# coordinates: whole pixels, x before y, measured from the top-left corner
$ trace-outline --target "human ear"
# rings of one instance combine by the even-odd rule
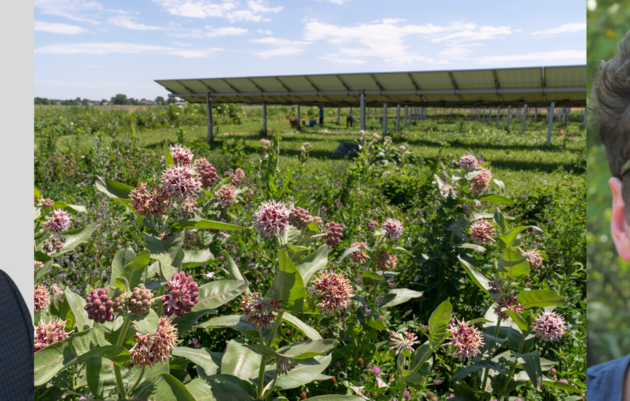
[[[611,234],[619,255],[625,260],[630,262],[630,234],[628,229],[628,225],[626,217],[625,204],[622,193],[622,183],[620,179],[613,177],[608,182],[611,189],[613,198],[612,205],[611,228]]]

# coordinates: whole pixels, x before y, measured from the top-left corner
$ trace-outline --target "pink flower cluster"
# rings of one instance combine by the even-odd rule
[[[289,219],[290,211],[287,204],[273,200],[262,204],[254,214],[255,219],[254,224],[258,231],[267,236],[278,236],[284,232],[289,224]]]
[[[171,155],[175,164],[182,166],[186,166],[190,165],[192,161],[194,156],[192,152],[189,148],[179,145],[171,145],[169,147]]]
[[[130,356],[130,367],[137,366],[147,366],[151,367],[155,365],[159,362],[163,363],[170,358],[170,351],[175,348],[178,334],[177,328],[173,324],[169,318],[161,317],[158,323],[158,327],[155,333],[148,333],[144,334],[139,332],[135,334],[136,341],[129,352]]]
[[[63,340],[69,337],[72,332],[65,332],[65,329],[67,322],[55,317],[54,319],[47,323],[42,318],[34,330],[34,352],[37,352],[47,346]]]
[[[373,220],[369,222],[368,221],[367,227],[367,231],[370,232],[379,227],[379,223],[377,221]]]
[[[478,355],[480,347],[484,344],[481,334],[476,328],[465,321],[454,320],[453,320],[448,324],[447,331],[451,333],[450,343],[448,344],[455,347],[454,355],[457,356],[460,362]]]
[[[56,209],[51,216],[48,216],[47,221],[44,223],[47,228],[54,233],[61,233],[67,231],[70,226],[70,220],[68,212],[62,209]]]
[[[201,183],[202,188],[208,188],[213,186],[218,176],[214,167],[208,162],[206,158],[200,158],[195,160],[195,165],[198,173],[200,177]]]
[[[360,251],[354,251],[356,252],[352,252],[349,256],[352,261],[356,263],[362,263],[366,261],[369,257],[366,252]],[[366,244],[363,242],[356,242],[351,244],[351,248],[355,248],[366,249],[368,248]]]
[[[327,231],[324,236],[327,246],[333,247],[337,245],[341,240],[342,234],[343,236],[343,231],[341,225],[333,221],[325,224]]]
[[[104,323],[107,321],[113,321],[113,301],[108,298],[109,288],[102,288],[100,289],[93,289],[90,294],[86,299],[87,303],[84,307],[88,314],[88,318],[100,323]]]
[[[543,261],[543,260],[539,251],[535,250],[531,250],[523,253],[523,256],[527,259],[529,263],[531,268],[536,268],[542,265]]]
[[[167,283],[168,287],[166,291],[167,295],[162,297],[164,315],[170,316],[174,313],[177,317],[182,317],[185,312],[190,312],[193,306],[199,302],[198,295],[199,287],[192,276],[186,276],[184,271],[174,274],[171,280]]]
[[[322,298],[321,302],[318,305],[324,313],[331,313],[346,308],[350,305],[351,299],[354,294],[349,278],[348,280],[343,274],[325,271],[313,280],[311,292]]]
[[[232,185],[228,185],[221,188],[217,193],[217,198],[219,202],[223,207],[228,207],[236,202],[236,188]]]
[[[244,309],[244,313],[247,318],[248,322],[257,328],[269,328],[274,320],[274,312],[278,312],[281,307],[281,300],[274,299],[270,299],[266,297],[262,297],[259,292],[255,292],[242,297],[241,305]]]
[[[483,193],[489,188],[490,182],[492,178],[492,174],[489,169],[483,168],[479,173],[479,174],[474,177],[471,184],[473,192],[478,193]]]
[[[195,196],[202,186],[199,175],[195,170],[189,167],[175,165],[170,167],[162,173],[162,184],[167,193],[173,198],[181,200]]]
[[[489,243],[495,235],[493,224],[483,219],[479,219],[474,222],[470,227],[470,234],[472,239],[476,244],[483,245]]]
[[[479,165],[478,159],[473,155],[469,153],[467,153],[467,154],[461,157],[459,161],[459,163],[460,167],[466,170],[472,171],[473,170]]]
[[[385,231],[385,236],[390,239],[395,240],[399,238],[402,234],[403,230],[403,226],[400,221],[395,219],[389,218],[384,222],[383,227]]]
[[[289,223],[293,226],[300,230],[301,230],[307,227],[309,223],[309,219],[310,215],[308,211],[300,207],[298,207],[291,210],[289,217]]]
[[[41,285],[37,285],[34,290],[34,312],[37,313],[45,308],[50,305],[51,300],[49,291],[45,287]]]
[[[555,312],[546,310],[537,316],[531,327],[532,332],[539,338],[545,341],[553,342],[560,339],[565,335],[566,327],[563,317]]]
[[[146,183],[140,183],[140,185],[133,190],[129,195],[130,200],[132,201],[132,208],[138,212],[141,216],[154,215],[152,216],[160,215],[166,212],[166,209],[170,206],[171,202],[169,198],[169,194],[163,189],[154,188],[149,190]]]
[[[414,353],[413,345],[419,344],[420,342],[415,334],[408,332],[405,333],[405,335],[394,331],[390,331],[390,340],[389,344],[390,346],[390,350],[396,349],[396,355],[398,355],[401,351],[405,350],[412,354]]]

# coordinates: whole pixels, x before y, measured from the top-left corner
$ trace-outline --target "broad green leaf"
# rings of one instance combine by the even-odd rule
[[[308,284],[315,273],[326,268],[328,261],[328,256],[331,248],[326,245],[322,245],[314,252],[306,256],[299,261],[295,263],[295,266],[302,276],[304,284]]]
[[[340,263],[341,262],[348,256],[352,253],[357,252],[365,252],[364,248],[352,247],[350,248],[348,248],[337,261],[337,263]]]
[[[62,209],[74,215],[78,212],[84,213],[87,211],[86,207],[78,205],[73,205],[69,204],[64,201],[58,201],[53,203],[53,209]]]
[[[227,223],[205,220],[184,220],[172,224],[171,227],[176,230],[191,229],[203,229],[226,230],[238,230],[249,229],[248,227],[240,226]]]
[[[530,267],[528,262],[521,254],[510,248],[506,248],[503,253],[498,263],[499,271],[506,274],[509,278],[518,279],[524,277],[528,275],[530,271]]]
[[[364,307],[360,306],[357,309],[356,314],[357,318],[360,323],[365,325],[371,328],[381,331],[387,330],[387,328],[384,324],[383,320],[380,317],[379,313],[375,312],[372,313],[372,319],[365,315]]]
[[[119,289],[120,291],[125,292],[130,291],[129,284],[128,280],[124,277],[117,277],[115,280],[115,287]]]
[[[484,344],[480,349],[480,352],[475,359],[480,358],[486,359],[492,357],[501,347],[505,343],[506,339],[502,338],[495,337],[485,332],[482,333]]]
[[[130,290],[132,290],[140,285],[145,282],[146,276],[146,267],[150,261],[151,253],[146,249],[137,255],[135,259],[125,266],[123,270],[122,276],[128,279],[129,286]]]
[[[325,340],[309,340],[285,346],[276,351],[283,356],[295,359],[304,359],[309,358],[326,353],[336,346],[336,340]]]
[[[332,355],[326,355],[328,356],[321,355],[313,358],[318,364],[300,364],[286,374],[278,377],[275,384],[275,388],[286,389],[290,389],[305,385],[313,381],[328,367],[332,359]]]
[[[302,276],[290,259],[285,249],[278,250],[279,264],[279,270],[274,279],[275,289],[274,298],[282,300],[282,309],[294,313],[301,311],[306,293]]]
[[[242,401],[256,400],[256,393],[254,387],[248,382],[231,375],[220,374],[201,378],[197,378],[186,384],[186,387],[196,400]]]
[[[131,320],[132,324],[136,327],[138,332],[142,334],[153,333],[157,332],[159,318],[156,312],[152,309],[150,309],[149,313],[142,315],[138,315],[131,313],[128,314],[128,316]]]
[[[201,250],[188,250],[184,251],[184,258],[181,265],[185,268],[191,268],[205,265],[209,260],[213,260],[214,258],[213,254],[207,249]]]
[[[244,279],[238,267],[233,259],[230,254],[226,252],[227,257],[228,261],[228,270],[233,279],[238,280],[244,280]]]
[[[259,333],[254,326],[248,323],[246,316],[232,315],[225,316],[220,316],[214,317],[202,323],[195,324],[196,327],[207,328],[231,328],[239,331],[254,338],[259,338]]]
[[[87,358],[86,365],[86,373],[88,386],[93,394],[95,394],[97,399],[111,399],[110,394],[113,396],[118,393],[118,389],[112,361],[98,356]],[[124,367],[120,369],[124,386],[128,388],[135,384],[139,376],[142,369],[140,366],[135,366],[131,369]],[[148,380],[155,376],[165,373],[169,373],[169,369],[168,360],[165,364],[160,363],[153,367],[144,371],[142,380]]]
[[[117,251],[114,258],[112,262],[112,267],[110,283],[110,287],[116,285],[115,279],[121,275],[126,265],[130,264],[134,260],[136,256],[134,250],[129,246],[128,246]]]
[[[527,374],[535,389],[540,390],[542,386],[543,376],[541,367],[540,362],[540,355],[538,350],[525,354],[521,354],[514,352],[514,355]]]
[[[529,332],[529,326],[527,322],[522,316],[515,312],[510,310],[506,310],[505,312],[509,315],[512,320],[519,328],[522,332]]]
[[[513,200],[501,195],[491,194],[489,195],[483,195],[478,198],[478,200],[496,203],[511,203],[515,202]]]
[[[308,325],[296,317],[285,311],[282,316],[283,321],[288,324],[302,332],[306,336],[312,340],[318,340],[322,338],[318,331]]]
[[[539,290],[521,291],[518,296],[518,302],[522,304],[524,309],[531,308],[537,308],[551,306],[555,306],[560,307],[564,306],[565,297],[559,295],[552,291],[542,289],[544,290]]]
[[[146,248],[151,252],[151,259],[158,260],[160,263],[160,267],[162,274],[166,280],[170,280],[175,272],[179,270],[183,261],[183,252],[181,249],[181,245],[184,239],[184,231],[173,234],[164,240],[159,237],[147,232],[144,233]]]
[[[192,308],[192,311],[199,311],[215,309],[236,297],[244,291],[247,286],[248,282],[239,280],[222,280],[208,283],[199,288],[198,295],[199,302]]]
[[[125,184],[120,183],[112,180],[108,178],[97,176],[95,183],[96,188],[111,198],[116,198],[129,199],[129,194],[134,188]]]
[[[35,285],[39,282],[47,275],[53,264],[53,259],[50,259],[46,262],[45,262],[43,267],[38,270],[35,271],[34,278],[34,283]]]
[[[57,257],[73,250],[79,245],[88,241],[95,230],[97,226],[96,224],[91,224],[78,229],[67,231],[63,233],[58,235],[58,237],[64,238],[65,242],[63,248],[58,252],[54,252],[49,255]]]
[[[463,259],[458,255],[457,257],[467,273],[470,278],[475,284],[481,288],[489,295],[494,298],[496,297],[488,292],[490,280],[482,273],[475,267]]]
[[[502,367],[499,363],[490,361],[483,360],[485,361],[479,361],[471,365],[457,369],[457,370],[450,379],[450,381],[455,382],[462,380],[470,374],[486,368],[492,369],[502,374],[507,375],[507,373]]]
[[[249,348],[244,344],[235,340],[229,340],[226,350],[221,362],[221,374],[228,374],[246,380],[259,370],[261,359],[260,355]]]
[[[542,384],[546,386],[555,388],[572,393],[578,393],[582,392],[582,391],[562,382],[558,381],[542,380]]]
[[[43,197],[41,193],[35,185],[34,188],[34,198],[37,199],[41,198]]]
[[[378,308],[385,308],[395,306],[406,302],[413,298],[417,298],[422,296],[423,292],[419,292],[403,288],[396,289],[391,289],[388,293],[383,299]]]
[[[178,379],[171,375],[164,373],[142,382],[136,390],[131,395],[132,399],[159,401],[195,401],[196,399],[184,385]]]
[[[112,345],[105,339],[103,331],[97,328],[93,328],[88,330],[72,334],[71,336],[59,342],[52,344],[34,354],[34,385],[39,386],[44,384],[53,378],[55,374],[72,365],[81,363],[93,356],[101,356],[110,359],[124,357],[128,358],[129,354],[127,350],[121,346]]]
[[[431,348],[434,350],[442,344],[446,338],[446,328],[451,319],[452,311],[452,306],[448,298],[447,300],[442,303],[434,310],[429,319],[429,340]]]
[[[210,351],[205,348],[200,348],[198,349],[186,347],[176,347],[171,351],[171,355],[174,356],[185,358],[197,365],[202,367],[207,375],[214,375],[221,370],[220,368],[224,354],[222,353]]]
[[[413,352],[413,360],[411,366],[412,370],[420,373],[427,376],[430,372],[430,368],[432,365],[432,357],[426,355],[432,353],[430,346],[425,342]],[[426,358],[423,366],[419,366],[419,363],[425,358]]]
[[[505,217],[504,216],[498,207],[497,207],[494,214],[493,218],[501,230],[501,234],[507,231],[507,225],[505,221]]]
[[[497,244],[503,249],[510,247],[516,238],[521,232],[531,228],[540,231],[543,231],[539,228],[534,226],[517,226],[519,227],[514,227],[508,231],[504,234],[497,237]]]
[[[163,147],[163,154],[165,161],[165,168],[167,169],[172,166],[174,165],[174,161],[168,145],[167,146],[167,142],[164,142]]]
[[[386,279],[381,275],[371,271],[363,271],[361,274],[363,281],[365,285],[377,285],[385,281]]]
[[[84,308],[87,303],[85,299],[79,295],[73,292],[69,288],[65,288],[64,292],[66,299],[75,318],[76,325],[77,331],[81,331],[88,330],[93,327],[93,320],[88,319],[87,313]]]

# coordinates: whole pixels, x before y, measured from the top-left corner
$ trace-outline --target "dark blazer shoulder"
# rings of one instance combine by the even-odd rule
[[[587,399],[590,401],[622,401],[622,397],[624,380],[626,370],[630,361],[630,354],[628,356],[611,361],[598,365],[592,367],[587,370]]]

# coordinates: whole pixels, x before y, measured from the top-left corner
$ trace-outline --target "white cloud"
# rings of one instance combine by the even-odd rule
[[[532,33],[531,36],[549,36],[560,35],[566,33],[571,33],[578,32],[586,30],[586,21],[581,23],[568,23],[558,27],[546,30],[538,31]]]
[[[435,43],[445,41],[450,41],[454,43],[458,43],[461,41],[484,40],[500,38],[513,33],[512,29],[509,27],[502,27],[482,26],[480,27],[475,24],[464,24],[461,30],[447,35],[441,35],[433,38],[431,41]]]
[[[472,53],[469,43],[465,46],[460,46],[456,45],[449,47],[438,53],[440,55],[446,57],[450,59],[461,59],[468,54]]]
[[[335,4],[342,5],[348,2],[353,0],[318,0],[320,1],[324,1],[329,2]]]
[[[104,10],[103,5],[97,1],[89,0],[34,0],[34,6],[44,14],[59,16],[76,21],[84,21],[99,24],[99,22],[93,19],[94,15]]]
[[[177,46],[192,46],[192,44],[188,43],[186,43],[175,41],[170,42]]]
[[[482,64],[495,64],[507,62],[517,62],[524,61],[539,60],[545,63],[552,61],[565,60],[578,60],[584,64],[586,61],[586,51],[570,50],[560,50],[562,51],[541,52],[537,52],[529,54],[515,55],[506,55],[481,57],[477,61]]]
[[[247,33],[249,29],[234,27],[229,27],[213,28],[209,26],[204,27],[209,30],[204,35],[211,38],[219,36],[232,36],[241,35]]]
[[[122,14],[120,15],[111,17],[107,20],[111,24],[120,27],[133,30],[162,30],[165,28],[154,26],[150,26],[135,22],[132,18],[126,15]]]
[[[91,55],[122,54],[152,54],[171,55],[189,58],[207,57],[222,49],[216,48],[194,49],[188,49],[173,47],[140,44],[126,43],[60,43],[42,46],[34,50],[36,54],[59,54],[66,55],[87,54]]]
[[[257,30],[257,33],[265,35],[271,35],[274,33],[270,30],[266,30],[261,29]]]
[[[86,30],[79,26],[60,23],[52,23],[41,21],[36,20],[34,23],[34,30],[43,32],[74,35],[79,34],[86,32]]]
[[[257,51],[253,54],[262,58],[266,58],[278,56],[293,55],[301,53],[305,51],[305,47],[311,42],[305,41],[294,41],[271,37],[267,37],[265,38],[255,39],[250,42],[271,45],[273,49]]]
[[[281,6],[275,8],[266,6],[266,3],[261,0],[249,0],[245,8],[239,8],[239,3],[235,0],[223,0],[219,3],[212,0],[153,0],[170,14],[184,17],[205,19],[210,17],[225,18],[231,22],[242,21],[252,21],[257,22],[270,20],[262,14],[277,13],[284,8]]]
[[[339,56],[335,54],[326,54],[323,56],[317,58],[340,64],[348,64],[357,65],[366,64],[368,60],[364,60],[353,58],[339,58]]]

